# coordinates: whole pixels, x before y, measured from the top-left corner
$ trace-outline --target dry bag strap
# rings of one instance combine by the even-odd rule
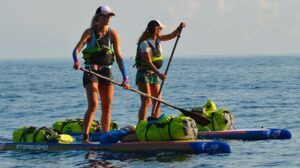
[[[65,126],[69,124],[78,122],[81,126],[83,122],[84,121],[80,121],[82,120],[78,118],[77,119],[73,120],[75,119],[68,119],[65,121],[63,121],[62,126],[60,130],[62,133],[63,131]],[[68,130],[67,132],[72,132],[72,130]]]
[[[174,139],[171,134],[171,126],[170,126],[173,119],[172,117],[170,120],[171,121],[169,121],[165,123],[154,123],[156,122],[151,123],[147,123],[145,134],[145,137],[146,141],[149,141],[148,135],[148,131],[151,126],[154,125],[155,125],[155,126],[158,130],[159,134],[160,132],[160,128],[164,128],[167,124],[168,126],[168,130],[169,138],[170,136],[171,140],[175,140]]]
[[[27,142],[27,136],[32,133],[34,132],[34,130],[38,129],[35,127],[31,127],[33,126],[30,127],[25,129],[21,135],[19,141],[20,142]]]
[[[168,123],[168,131],[169,137],[172,139],[170,140],[174,140],[174,139],[171,133],[171,122],[172,122],[174,118],[171,118],[169,122]]]
[[[215,127],[214,118],[215,113],[213,113],[215,112],[211,113],[211,119],[212,131],[215,131]]]
[[[48,141],[48,137],[46,136],[50,135],[50,130],[44,126],[45,127],[42,127],[36,130],[33,137],[33,142],[36,142],[36,138],[40,131],[45,130],[44,138],[47,142]]]

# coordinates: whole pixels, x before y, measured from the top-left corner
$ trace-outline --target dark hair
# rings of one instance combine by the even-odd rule
[[[137,45],[139,46],[141,43],[149,37],[153,35],[155,33],[155,29],[156,27],[160,27],[159,21],[158,23],[156,20],[151,20],[148,24],[146,29],[139,38]]]
[[[156,20],[152,20],[148,23],[147,28],[146,30],[150,37],[155,31],[155,28],[158,27],[160,27],[160,25]]]

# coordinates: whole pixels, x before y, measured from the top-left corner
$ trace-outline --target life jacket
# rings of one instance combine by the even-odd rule
[[[83,119],[82,119],[76,118],[78,119],[69,119],[57,121],[52,124],[53,129],[58,132],[60,133],[64,133],[68,134],[73,133],[82,133],[82,127]],[[90,128],[90,133],[101,133],[101,127],[99,122],[95,120],[93,120],[93,121]],[[118,124],[115,122],[111,121],[110,128],[110,130],[113,130],[118,129]]]
[[[45,127],[37,128],[38,127],[34,127],[30,126],[32,127],[25,127],[19,128],[14,130],[13,135],[13,142],[18,143],[22,142],[41,143],[49,142],[52,143],[70,143],[74,142],[74,140],[70,135],[64,134],[59,134],[53,130]]]
[[[136,131],[136,133],[138,140],[143,141],[161,141],[182,140],[194,140],[197,138],[197,134],[198,130],[195,121],[189,117],[184,116],[176,117],[175,117],[163,115],[158,119],[153,121],[140,121],[137,126]]]
[[[97,29],[93,27],[93,31],[91,39],[88,42],[85,49],[82,51],[83,55],[84,63],[87,64],[95,64],[101,66],[108,66],[113,64],[114,63],[115,55],[112,45],[110,32],[110,28],[108,28],[108,32],[107,33],[104,37],[100,38],[98,36]],[[103,42],[102,40],[107,40],[107,42]]]
[[[146,40],[146,41],[149,46],[150,47],[152,52],[151,59],[152,63],[156,66],[157,69],[161,68],[161,67],[163,64],[163,58],[162,54],[160,50],[160,44],[158,40],[156,40],[155,45],[155,46],[151,43],[149,39]],[[135,64],[137,68],[142,67],[147,70],[150,69],[150,68],[146,61],[141,58],[142,57],[141,54],[144,54],[140,52],[139,45],[137,48],[135,61],[137,62]]]
[[[230,130],[234,129],[234,118],[233,113],[226,109],[217,109],[217,107],[215,104],[212,100],[209,100],[204,106],[200,107],[195,107],[194,106],[193,111],[201,113],[203,116],[211,121],[211,123],[205,126],[197,125],[199,131],[221,131]]]

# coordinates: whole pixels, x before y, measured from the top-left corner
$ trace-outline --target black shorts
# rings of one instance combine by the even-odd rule
[[[112,84],[112,82],[106,80],[96,76],[87,72],[84,72],[83,77],[83,86],[85,87],[87,83],[97,82],[99,84]],[[111,68],[107,68],[105,67],[100,70],[96,70],[92,68],[85,68],[92,71],[96,73],[106,77],[113,80],[113,78],[114,80],[113,75],[111,71]]]

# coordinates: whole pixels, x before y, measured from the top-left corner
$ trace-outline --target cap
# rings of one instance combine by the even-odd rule
[[[147,28],[148,30],[152,29],[156,27],[166,28],[166,25],[162,24],[159,20],[152,20],[148,23]]]
[[[95,14],[96,15],[104,14],[105,15],[111,15],[115,16],[115,13],[111,10],[109,6],[105,5],[98,7]]]

